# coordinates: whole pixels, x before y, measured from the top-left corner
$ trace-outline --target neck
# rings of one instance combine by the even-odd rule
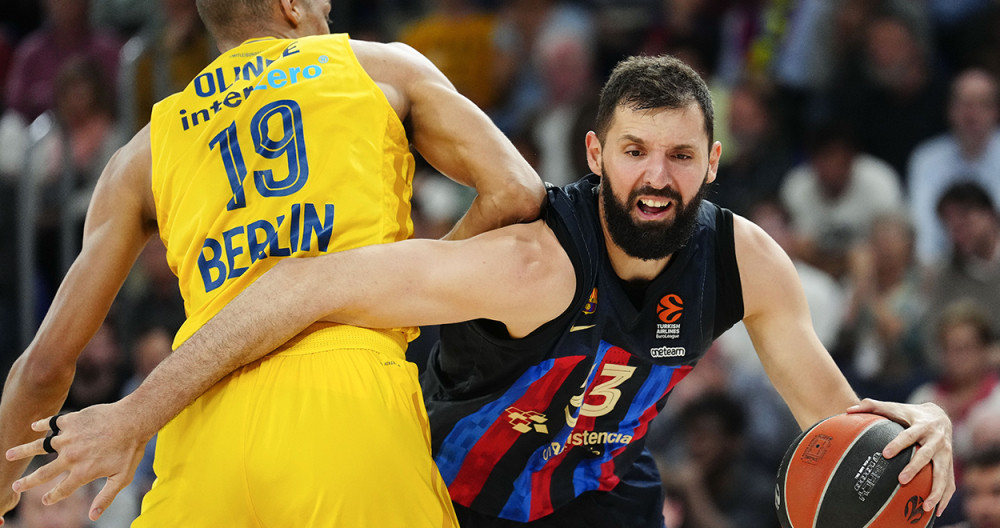
[[[221,54],[238,46],[248,40],[272,37],[278,39],[293,39],[302,37],[311,34],[292,27],[286,24],[275,24],[271,24],[263,25],[251,33],[241,33],[223,37],[219,36],[217,44]]]

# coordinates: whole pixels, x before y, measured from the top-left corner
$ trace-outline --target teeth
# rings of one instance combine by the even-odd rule
[[[645,200],[641,200],[644,205],[651,207],[661,208],[669,206],[669,201],[647,200],[643,199]]]

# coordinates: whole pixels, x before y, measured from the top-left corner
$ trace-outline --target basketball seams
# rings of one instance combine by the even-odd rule
[[[898,482],[898,475],[912,457],[912,449],[888,460],[879,453],[890,440],[904,429],[899,424],[881,415],[860,413],[834,415],[818,422],[797,437],[787,451],[779,468],[775,498],[779,522],[783,528],[818,528],[932,527],[935,517],[916,510],[931,488],[930,467],[924,467],[910,483],[903,485]]]
[[[819,503],[822,504],[824,498],[834,477],[838,472],[844,460],[850,453],[855,444],[869,431],[880,424],[882,420],[873,420],[857,432],[848,446],[842,450],[837,461],[827,475],[823,489],[819,496]],[[811,528],[816,528],[821,510],[821,508],[817,507],[811,524]]]
[[[869,522],[861,528],[868,528],[872,526],[875,522],[879,520],[883,512],[893,503],[893,499],[900,490],[901,486],[897,479],[897,483],[892,493],[890,494],[888,499],[884,501],[881,508],[874,514]]]
[[[780,468],[783,472],[781,482],[781,494],[780,499],[783,505],[788,503],[788,482],[790,471],[788,471],[790,465],[795,456],[799,455],[797,448],[793,453],[786,455],[787,460],[783,460]],[[828,417],[814,424],[797,436],[796,443],[799,444],[812,432],[824,422],[832,417]],[[795,523],[791,517],[791,513],[785,508],[781,508],[784,512],[784,518],[792,528],[795,528]]]

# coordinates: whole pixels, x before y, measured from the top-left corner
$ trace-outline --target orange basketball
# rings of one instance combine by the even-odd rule
[[[836,415],[821,421],[798,436],[787,450],[779,469],[775,492],[775,503],[782,528],[925,528],[933,525],[935,514],[924,511],[922,506],[931,489],[931,467],[926,465],[906,486],[899,485],[898,476],[913,455],[915,448],[911,447],[888,460],[881,455],[883,448],[903,429],[901,425],[879,415],[859,413]]]

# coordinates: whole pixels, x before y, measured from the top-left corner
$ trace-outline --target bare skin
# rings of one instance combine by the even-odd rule
[[[264,275],[165,360],[133,394],[114,404],[89,408],[60,418],[61,435],[52,442],[61,453],[57,460],[14,484],[20,491],[67,473],[46,500],[60,500],[82,484],[101,477],[125,478],[136,469],[130,454],[199,394],[237,367],[259,359],[289,335],[319,319],[373,327],[390,327],[453,322],[484,317],[503,322],[513,337],[523,336],[565,311],[576,289],[574,268],[550,229],[541,222],[504,227],[460,242],[416,240],[358,249],[312,259],[286,260]],[[767,373],[802,428],[841,412],[875,412],[907,427],[882,453],[890,458],[914,443],[922,446],[899,477],[905,484],[926,464],[933,463],[934,486],[924,506],[929,511],[946,506],[954,492],[950,420],[939,407],[858,399],[813,331],[803,290],[790,259],[765,232],[744,218],[734,218],[736,256],[743,288],[745,323]],[[612,181],[621,201],[634,189],[673,187],[685,202],[715,177],[722,146],[707,140],[697,107],[635,111],[619,106],[604,141],[588,133],[588,159],[591,169]],[[615,272],[623,279],[657,276],[671,258],[645,262],[611,246],[609,250]],[[641,196],[630,205],[630,216],[639,221],[664,222],[675,217],[678,204]],[[7,451],[8,459],[19,459],[41,452],[40,439]],[[386,295],[405,295],[409,302],[389,305],[378,301]],[[33,425],[38,432],[48,429],[43,419]],[[329,279],[318,283],[304,279],[317,276]]]
[[[152,167],[148,125],[114,155],[98,182],[86,220],[82,250],[64,280],[34,340],[12,366],[0,402],[0,444],[6,448],[39,439],[39,432],[29,427],[32,422],[59,412],[74,377],[76,357],[100,326],[134,261],[150,237],[157,233],[156,216],[150,182]],[[411,142],[433,166],[456,181],[474,187],[479,193],[469,211],[448,236],[461,239],[510,223],[536,218],[545,193],[540,178],[481,110],[461,95],[430,61],[406,45],[354,41],[350,43],[361,65],[381,89],[400,119],[409,124]],[[290,38],[329,33],[326,21],[330,8],[329,0],[279,0],[271,16],[253,28],[217,37],[222,52],[251,38],[267,36]],[[0,518],[17,504],[24,487],[10,488],[27,467],[28,459],[0,459]],[[118,491],[131,481],[132,473],[110,479],[104,491],[95,499],[89,515],[96,520]],[[61,486],[43,496],[48,504],[61,497]],[[130,462],[137,463],[136,444],[129,443]],[[287,339],[297,332],[281,332]]]

